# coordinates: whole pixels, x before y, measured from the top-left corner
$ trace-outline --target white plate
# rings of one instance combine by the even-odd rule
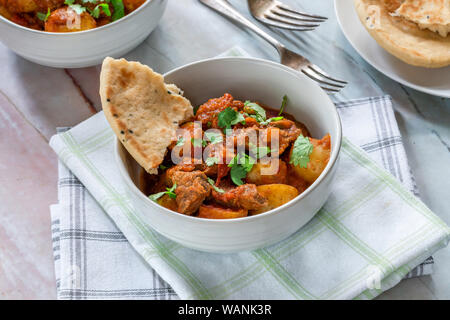
[[[369,34],[361,23],[354,7],[353,0],[336,0],[334,1],[337,18],[342,31],[355,50],[370,64],[379,71],[396,81],[404,85],[429,94],[443,97],[450,98],[450,67],[435,69],[430,69],[412,66],[405,63],[385,51]]]

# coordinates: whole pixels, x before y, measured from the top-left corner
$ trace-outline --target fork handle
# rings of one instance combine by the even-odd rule
[[[229,18],[242,25],[250,29],[271,44],[280,52],[280,50],[284,49],[284,45],[268,34],[261,29],[245,17],[234,8],[228,1],[224,0],[201,0],[199,1],[208,6]]]

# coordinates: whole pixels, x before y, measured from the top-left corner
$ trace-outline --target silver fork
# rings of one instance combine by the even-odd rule
[[[247,0],[250,11],[254,18],[265,24],[272,26],[290,30],[303,31],[311,31],[318,27],[320,23],[328,19],[321,16],[309,14],[299,11],[293,9],[279,1],[275,0]]]
[[[324,71],[304,57],[288,49],[277,40],[262,30],[242,15],[226,0],[199,0],[204,4],[210,7],[218,12],[250,29],[274,46],[277,50],[280,56],[281,64],[285,65],[301,72],[319,84],[323,89],[329,93],[335,93],[340,91],[348,83],[345,81],[333,78]]]

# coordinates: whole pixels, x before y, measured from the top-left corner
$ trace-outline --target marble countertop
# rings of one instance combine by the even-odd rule
[[[0,299],[52,299],[56,297],[53,262],[49,205],[57,202],[57,178],[56,157],[47,145],[57,126],[72,126],[89,117],[101,108],[98,93],[98,81],[99,67],[66,70],[43,67],[20,58],[0,43],[0,131],[0,228]],[[329,17],[328,21],[313,32],[288,32],[262,27],[291,48],[305,55],[332,74],[350,81],[349,86],[334,98],[341,100],[388,94],[393,98],[396,118],[400,128],[409,161],[423,201],[448,224],[450,224],[450,204],[448,200],[450,187],[450,100],[424,94],[405,87],[389,79],[366,63],[348,43],[338,26],[331,1],[282,0],[292,6]],[[239,46],[253,56],[278,61],[278,54],[269,44],[194,0],[171,0],[159,26],[140,46],[125,56],[152,66],[157,72],[165,72],[173,68],[193,61],[218,55],[234,46]],[[434,275],[405,280],[395,287],[381,295],[378,299],[450,299],[450,247],[435,253]],[[230,0],[240,11],[249,16],[245,0]]]

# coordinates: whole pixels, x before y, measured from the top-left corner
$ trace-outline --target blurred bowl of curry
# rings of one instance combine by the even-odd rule
[[[172,199],[166,195],[156,200],[148,194],[159,191],[155,189],[148,193],[142,182],[143,169],[129,153],[118,138],[116,143],[115,157],[127,196],[134,208],[133,214],[137,219],[166,237],[184,246],[203,251],[221,253],[245,251],[268,246],[286,238],[297,231],[312,219],[330,195],[336,172],[342,137],[340,119],[336,109],[329,97],[318,85],[302,74],[280,64],[260,59],[235,57],[209,59],[183,66],[164,75],[164,82],[174,84],[184,91],[184,96],[195,106],[199,106],[195,116],[197,120],[204,107],[214,101],[235,99],[231,105],[243,104],[236,99],[257,101],[263,106],[279,108],[284,105],[279,111],[286,119],[280,120],[272,118],[274,126],[268,125],[272,128],[277,127],[277,123],[292,122],[296,119],[307,127],[306,131],[302,130],[308,137],[325,137],[321,141],[328,140],[328,153],[326,162],[304,188],[289,180],[284,171],[284,180],[278,173],[259,183],[252,175],[255,164],[245,179],[245,184],[230,190],[232,192],[255,185],[260,194],[270,188],[277,187],[272,193],[266,194],[270,206],[273,199],[276,204],[261,211],[228,209],[226,205],[231,192],[221,190],[216,195],[211,189],[212,202],[205,202],[196,213],[186,212],[168,204]],[[197,171],[182,173],[188,179],[186,193],[192,192],[195,185],[194,178],[189,181],[189,175],[203,175]],[[195,194],[183,196],[177,193],[177,202],[191,202]],[[286,159],[289,155],[288,148],[281,158],[289,167],[292,162]],[[177,170],[180,165],[169,168],[159,168],[166,171],[166,177],[170,176],[169,171]],[[288,168],[288,176],[297,174],[297,168]],[[276,117],[277,112],[266,109],[267,116]],[[175,192],[182,192],[180,188],[183,182],[174,180],[177,184]],[[291,198],[288,193],[293,188],[296,192]],[[288,104],[282,104],[283,97],[288,97]],[[159,175],[164,181],[164,173],[159,171]],[[310,138],[313,144],[320,141]],[[205,116],[211,109],[205,109]],[[235,215],[244,210],[245,214]],[[311,160],[314,154],[315,146],[311,155]],[[192,139],[183,139],[192,143]],[[277,201],[287,197],[286,201]],[[265,124],[260,129],[268,128]],[[308,167],[314,171],[314,166]],[[303,180],[308,180],[303,174]]]
[[[168,0],[0,0],[0,41],[16,53],[26,59],[42,65],[63,68],[74,68],[85,67],[99,64],[105,56],[118,57],[138,46],[156,27],[162,16]]]

